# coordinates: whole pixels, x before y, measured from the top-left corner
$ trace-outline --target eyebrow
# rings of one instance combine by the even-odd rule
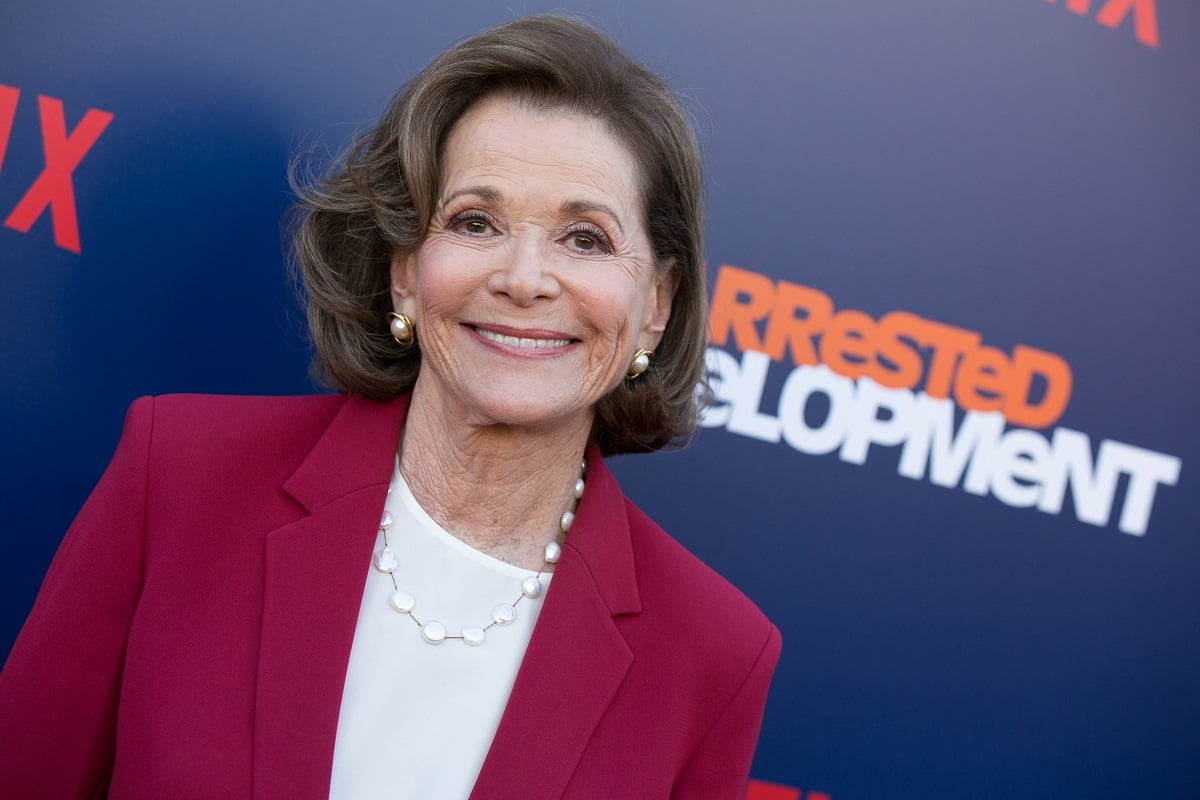
[[[473,195],[478,197],[486,203],[496,204],[501,201],[503,196],[500,191],[493,187],[485,186],[477,186],[475,187],[466,187],[455,191],[443,198],[439,204],[439,210],[444,208],[452,201],[460,196],[469,195]]]
[[[574,215],[589,212],[598,212],[610,217],[623,236],[625,232],[618,215],[613,209],[606,204],[588,201],[566,201],[560,207],[560,213],[567,215]]]
[[[603,203],[580,200],[566,201],[560,206],[559,212],[564,215],[575,215],[592,212],[602,213],[610,218],[624,236],[625,231],[618,214],[609,206]],[[503,195],[496,187],[486,186],[473,186],[459,189],[442,198],[439,204],[439,210],[444,208],[457,198],[466,195],[474,196],[489,204],[499,204],[503,199]]]

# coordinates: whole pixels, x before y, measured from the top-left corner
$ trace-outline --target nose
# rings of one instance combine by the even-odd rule
[[[531,305],[538,300],[556,297],[561,289],[550,265],[550,256],[544,249],[538,236],[530,230],[520,235],[515,235],[496,253],[497,261],[489,277],[489,289],[494,293],[506,296],[510,301],[519,306]]]

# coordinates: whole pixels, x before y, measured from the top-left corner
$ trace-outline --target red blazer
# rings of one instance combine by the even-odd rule
[[[274,798],[327,799],[334,741],[349,650],[408,398],[382,404],[341,396],[274,398],[172,396],[133,403],[116,455],[65,538],[0,677],[0,794],[16,798],[101,797],[111,782],[110,798]],[[470,798],[622,798],[743,798],[767,689],[780,649],[779,633],[746,598],[683,549],[625,499],[596,452],[589,459],[588,486],[494,741]]]

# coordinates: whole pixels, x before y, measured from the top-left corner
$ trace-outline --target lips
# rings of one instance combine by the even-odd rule
[[[512,347],[527,349],[552,349],[564,347],[570,344],[573,340],[569,338],[543,338],[521,337],[503,334],[477,327],[473,327],[474,332],[484,338],[497,343]]]

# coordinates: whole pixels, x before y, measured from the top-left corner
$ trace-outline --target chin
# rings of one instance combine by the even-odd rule
[[[504,398],[494,395],[474,409],[477,419],[484,424],[493,424],[523,429],[554,428],[576,425],[589,430],[594,414],[595,404],[558,401],[546,394],[532,397],[525,393]]]

